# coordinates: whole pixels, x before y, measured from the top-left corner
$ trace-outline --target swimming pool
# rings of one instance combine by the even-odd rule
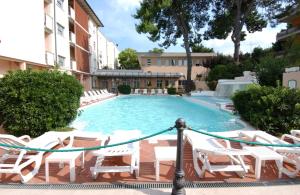
[[[192,98],[198,99],[206,102],[214,104],[219,103],[232,103],[232,100],[228,98],[217,97],[213,96],[192,96]]]
[[[188,126],[192,127],[196,129],[201,129],[209,131],[223,131],[234,130],[244,128],[241,124],[234,122],[235,116],[229,114],[215,109],[191,102],[187,98],[168,96],[121,96],[114,99],[106,101],[84,109],[80,116],[70,125],[79,130],[94,132],[101,132],[104,134],[109,134],[115,130],[128,130],[137,129],[141,130],[144,135],[147,135],[173,126],[177,118],[184,118]],[[176,133],[173,130],[171,134]]]

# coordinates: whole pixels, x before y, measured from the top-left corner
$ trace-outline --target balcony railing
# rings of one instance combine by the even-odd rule
[[[73,32],[69,32],[69,39],[70,43],[75,44],[76,42],[76,38],[74,33]]]
[[[53,66],[55,61],[54,56],[54,54],[50,52],[46,52],[45,56],[46,64],[48,65],[52,65]]]
[[[281,40],[293,35],[300,33],[300,28],[298,27],[293,27],[286,30],[283,30],[277,34],[277,38],[276,36],[277,41]]]
[[[45,14],[44,21],[45,30],[46,32],[51,33],[53,32],[53,18],[47,14]]]
[[[73,8],[71,7],[69,7],[68,14],[69,12],[69,17],[74,20],[75,20],[75,12]]]
[[[71,59],[70,62],[70,66],[72,70],[77,70],[77,65],[76,61]]]

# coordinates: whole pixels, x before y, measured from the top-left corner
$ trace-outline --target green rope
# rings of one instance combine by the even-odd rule
[[[216,138],[230,141],[239,143],[243,143],[248,144],[261,146],[278,147],[300,147],[300,144],[277,144],[265,143],[249,141],[236,139],[222,136],[214,134],[213,134],[203,131],[196,130],[188,127],[187,130],[189,130],[202,134]]]
[[[0,146],[5,147],[19,149],[21,149],[29,151],[33,151],[48,152],[66,152],[85,151],[96,150],[100,149],[113,147],[117,146],[124,145],[131,143],[137,142],[143,140],[159,135],[165,133],[174,129],[176,127],[170,127],[170,128],[145,136],[140,138],[134,139],[131,140],[118,143],[101,146],[97,146],[84,148],[79,148],[61,149],[51,149],[35,148],[20,146],[13,145],[7,144],[0,144]]]

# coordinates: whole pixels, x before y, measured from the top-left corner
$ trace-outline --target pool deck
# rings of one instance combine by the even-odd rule
[[[96,159],[90,152],[85,152],[85,165],[83,169],[80,168],[80,163],[79,158],[76,162],[76,179],[75,183],[84,183],[115,182],[132,183],[155,182],[154,153],[154,146],[176,146],[176,140],[158,140],[157,143],[146,140],[142,140],[140,147],[140,176],[136,178],[129,173],[106,173],[100,174],[96,180],[93,180],[90,170],[90,167],[94,166]],[[244,160],[246,164],[250,165],[250,170],[244,178],[240,178],[237,174],[225,172],[213,173],[206,172],[204,178],[200,178],[195,174],[192,157],[192,148],[187,142],[184,147],[184,168],[186,181],[217,182],[256,182],[254,171],[255,159],[250,156],[246,156]],[[50,184],[56,184],[69,183],[69,166],[66,164],[64,168],[60,169],[58,164],[50,164]],[[278,180],[278,172],[277,167],[273,161],[267,161],[266,166],[262,168],[262,172],[260,181],[274,181]],[[161,162],[160,167],[160,182],[172,182],[174,174],[174,162]],[[45,184],[45,165],[44,161],[38,173],[33,179],[29,181],[29,184]],[[104,164],[115,165],[120,165],[129,164],[130,160],[129,157],[113,157],[115,158],[110,158],[104,161]],[[11,174],[0,174],[0,183],[20,183],[20,179],[19,176]],[[89,141],[76,139],[74,143],[75,147],[86,147],[99,145],[100,141],[91,140]],[[220,164],[226,160],[219,157],[210,156],[210,161],[217,164]],[[282,179],[290,179],[285,175],[283,175]],[[299,173],[295,180],[300,179]]]

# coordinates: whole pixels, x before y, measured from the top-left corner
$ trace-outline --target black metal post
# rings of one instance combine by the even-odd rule
[[[172,195],[185,195],[186,193],[184,188],[184,184],[185,180],[184,180],[183,161],[183,132],[186,127],[186,125],[184,119],[180,118],[178,119],[177,119],[175,123],[175,127],[177,128],[177,148],[176,165],[175,176],[173,182],[173,184]]]

